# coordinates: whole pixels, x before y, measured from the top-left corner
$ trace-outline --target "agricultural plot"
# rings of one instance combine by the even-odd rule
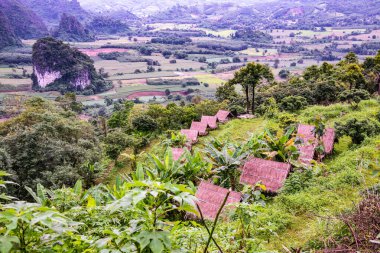
[[[190,30],[196,28],[196,25],[192,24],[185,24],[167,23],[154,23],[152,24],[146,24],[146,27],[149,27],[154,28],[153,31],[168,30]]]
[[[278,50],[277,49],[273,49],[257,48],[249,48],[247,49],[239,52],[242,54],[250,56],[267,56],[276,55],[278,54]]]
[[[211,35],[219,37],[228,38],[232,36],[236,31],[236,30],[229,29],[221,30],[213,30],[204,28],[200,28],[200,30],[205,31],[207,35]]]

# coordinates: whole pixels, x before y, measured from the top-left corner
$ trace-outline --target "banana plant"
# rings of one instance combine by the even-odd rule
[[[29,187],[25,186],[25,188],[35,201],[37,203],[43,206],[50,206],[51,202],[51,199],[54,198],[54,194],[51,190],[47,189],[39,183],[38,182],[36,192],[35,192]]]
[[[278,132],[274,134],[267,129],[261,134],[252,136],[245,145],[246,150],[252,155],[256,157],[265,159],[274,160],[281,162],[289,162],[298,159],[299,154],[298,150],[296,146],[295,137],[295,127],[292,127],[287,130],[285,134]]]
[[[12,175],[4,171],[0,171],[0,188],[5,189],[7,184],[14,184],[13,182],[9,181],[3,180],[3,177],[7,177]],[[7,201],[14,200],[15,198],[11,196],[6,195],[6,193],[4,192],[0,192],[0,200]]]
[[[208,157],[212,164],[213,164],[214,172],[217,176],[219,180],[219,184],[224,187],[228,188],[232,187],[232,190],[235,190],[238,184],[238,179],[240,173],[238,169],[244,162],[247,156],[247,152],[244,151],[244,147],[239,145],[231,144],[225,144],[220,150],[212,145],[207,145],[207,148],[205,150]]]

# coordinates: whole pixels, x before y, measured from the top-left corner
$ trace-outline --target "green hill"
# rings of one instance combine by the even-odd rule
[[[0,8],[7,17],[9,22],[9,25],[13,28],[15,35],[23,39],[39,38],[47,35],[48,31],[44,23],[40,17],[29,8],[21,2],[17,0],[2,0],[0,3]]]
[[[0,35],[1,33],[0,40],[0,49],[10,46],[21,46],[21,42],[19,38],[15,35],[14,31],[9,23],[9,22],[3,11],[0,10]]]

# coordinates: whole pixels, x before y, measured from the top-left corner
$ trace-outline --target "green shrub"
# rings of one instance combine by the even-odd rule
[[[290,125],[294,125],[298,122],[297,118],[295,114],[287,113],[282,113],[280,114],[279,114],[277,118],[278,118],[278,123],[279,121],[280,128],[284,129],[290,126]]]
[[[305,108],[308,104],[307,99],[301,96],[289,96],[282,99],[280,104],[280,108],[283,110],[292,112],[300,110]]]
[[[336,185],[338,188],[342,186],[342,184],[352,185],[353,186],[357,186],[361,184],[361,176],[359,171],[358,171],[354,168],[349,168],[345,170],[344,170],[336,176],[337,185]]]
[[[279,111],[279,109],[276,101],[275,98],[272,97],[268,99],[258,107],[256,112],[260,115],[270,118],[276,117]]]
[[[352,143],[352,138],[349,136],[343,136],[339,138],[337,143],[334,145],[334,149],[337,154],[342,153],[346,151],[351,147]]]
[[[338,138],[339,138],[345,135],[351,137],[354,144],[359,144],[363,142],[366,137],[370,137],[380,132],[380,125],[378,122],[371,120],[367,119],[363,120],[359,120],[355,118],[353,118],[344,123],[335,122],[335,126],[336,132]]]
[[[284,186],[282,189],[282,193],[287,194],[293,194],[302,190],[310,186],[311,182],[313,178],[313,171],[308,169],[304,171],[296,171],[291,174],[287,179],[285,182]]]
[[[343,102],[353,102],[358,103],[362,100],[366,100],[370,99],[370,95],[369,92],[363,89],[353,89],[351,90],[346,90],[339,94],[338,99]]]
[[[132,120],[132,125],[135,130],[143,132],[155,131],[156,130],[158,126],[156,121],[151,117],[148,115],[143,115],[145,114],[137,116],[133,119]]]

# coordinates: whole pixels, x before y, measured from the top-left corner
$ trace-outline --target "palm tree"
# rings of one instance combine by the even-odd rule
[[[234,78],[229,81],[230,84],[234,85],[238,84],[242,85],[245,93],[247,104],[247,113],[249,113],[250,106],[251,104],[252,114],[256,113],[255,112],[255,88],[261,81],[265,80],[269,82],[273,80],[274,78],[273,74],[269,67],[266,65],[255,63],[248,63],[248,64],[235,73]],[[249,96],[249,92],[250,88],[252,93],[252,101],[250,101]]]

